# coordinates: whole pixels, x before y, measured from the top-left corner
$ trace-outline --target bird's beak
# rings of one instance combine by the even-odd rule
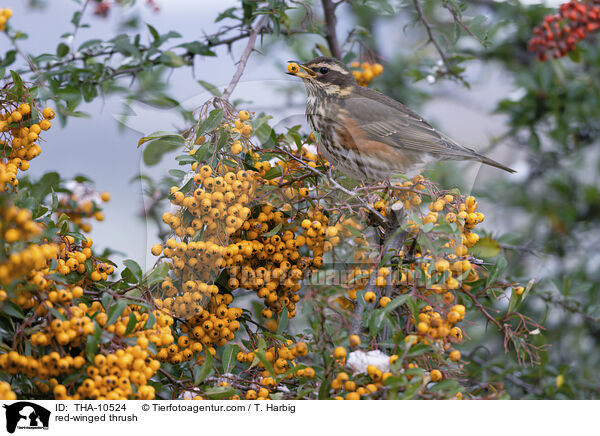
[[[305,66],[294,61],[289,61],[291,65],[288,65],[288,72],[287,74],[295,76],[304,79],[310,79],[315,78],[317,74],[309,68]]]

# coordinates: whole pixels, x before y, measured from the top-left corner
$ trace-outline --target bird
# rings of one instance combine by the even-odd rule
[[[418,174],[430,163],[448,160],[474,160],[514,174],[514,170],[479,153],[472,149],[462,146],[434,128],[421,116],[403,104],[375,90],[359,86],[349,68],[338,59],[321,56],[304,63],[289,60],[288,73],[303,80],[307,92],[306,117],[312,129],[318,133],[317,150],[320,155],[345,174],[358,180],[385,180],[396,174],[412,177]]]

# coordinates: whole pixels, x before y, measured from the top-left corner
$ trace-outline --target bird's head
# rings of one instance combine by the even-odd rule
[[[298,63],[294,61],[290,61],[288,68],[288,74],[301,78],[309,91],[315,88],[319,89],[327,94],[338,95],[343,92],[352,90],[357,84],[352,72],[347,68],[345,64],[336,59],[328,57],[317,57],[305,63]]]

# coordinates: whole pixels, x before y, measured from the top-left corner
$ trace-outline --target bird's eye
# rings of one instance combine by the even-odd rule
[[[326,67],[321,67],[320,70],[319,70],[321,74],[325,74],[329,72],[329,69]]]

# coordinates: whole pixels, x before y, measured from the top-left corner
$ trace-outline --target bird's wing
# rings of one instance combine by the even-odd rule
[[[361,88],[356,94],[344,99],[342,107],[366,134],[370,140],[383,142],[391,146],[406,150],[416,151],[457,158],[466,157],[473,157],[474,151],[461,146],[437,131],[420,116],[402,104],[373,90],[366,88]]]

